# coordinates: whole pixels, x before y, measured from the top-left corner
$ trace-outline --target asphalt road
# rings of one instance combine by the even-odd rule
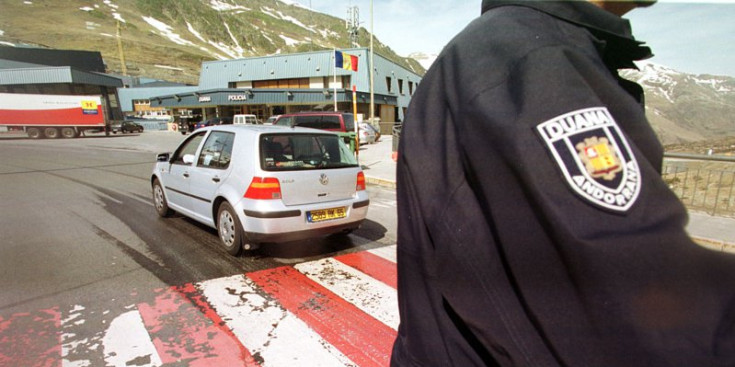
[[[146,132],[139,134],[105,136],[100,134],[75,139],[39,140],[0,137],[0,316],[0,320],[21,312],[59,307],[71,308],[80,303],[100,314],[112,312],[115,304],[122,308],[151,290],[239,274],[395,244],[395,193],[392,189],[370,186],[371,204],[367,220],[361,229],[348,236],[333,236],[316,240],[270,245],[236,258],[228,255],[221,248],[215,231],[183,217],[159,218],[151,204],[150,175],[156,152],[172,151],[184,136],[169,132]]]

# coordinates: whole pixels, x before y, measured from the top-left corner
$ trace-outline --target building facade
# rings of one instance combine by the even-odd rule
[[[339,50],[358,58],[357,71],[336,68],[334,57],[335,52],[331,50],[220,61],[203,62],[198,86],[160,87],[146,88],[142,87],[119,89],[123,112],[136,113],[136,106],[146,105],[146,108],[167,108],[175,118],[207,118],[232,116],[236,114],[253,114],[264,120],[273,115],[303,111],[320,110],[334,110],[351,111],[356,107],[359,118],[368,118],[370,114],[370,57],[368,48]],[[419,75],[398,65],[375,53],[373,66],[374,73],[373,94],[375,116],[384,124],[392,124],[403,120],[410,100],[421,79]]]

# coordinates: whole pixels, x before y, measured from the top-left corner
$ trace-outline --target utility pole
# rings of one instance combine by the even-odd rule
[[[351,47],[358,47],[358,43],[359,19],[359,8],[356,6],[352,6],[347,8],[346,27],[350,36]]]
[[[123,50],[121,32],[121,26],[119,18],[116,23],[117,24],[116,29],[116,35],[118,47],[120,61],[122,74],[127,77],[127,72],[125,59]]]

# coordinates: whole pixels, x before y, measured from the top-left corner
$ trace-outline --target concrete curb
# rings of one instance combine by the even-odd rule
[[[720,252],[735,254],[735,244],[720,240],[695,236],[691,236],[694,242],[705,248],[715,251]]]
[[[383,187],[396,188],[396,182],[392,180],[390,180],[378,178],[366,176],[366,183],[370,185],[382,186]]]

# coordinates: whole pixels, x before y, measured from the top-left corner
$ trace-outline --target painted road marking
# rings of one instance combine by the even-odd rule
[[[153,366],[173,365],[202,366],[384,366],[388,364],[398,322],[396,291],[395,245],[383,248],[267,270],[137,294],[129,304],[111,300],[106,309],[90,310],[81,305],[16,314],[0,321],[0,367],[17,366],[78,367],[99,365],[118,366]]]
[[[350,303],[342,299],[291,267],[281,267],[247,274],[257,285],[276,298],[282,306],[303,320],[325,340],[336,347],[359,366],[387,366],[396,332],[391,328],[366,314]]]
[[[242,343],[263,366],[334,366],[355,365],[350,360],[322,338],[303,321],[280,305],[276,299],[256,285],[254,281],[241,275],[202,282],[198,286],[204,296],[227,324]]]
[[[296,265],[295,268],[305,275],[341,298],[349,302],[364,312],[397,331],[399,320],[398,315],[395,311],[398,304],[396,290],[382,282],[369,276],[364,273],[341,262],[333,259],[322,259],[322,260]],[[369,264],[359,263],[364,266],[369,268]]]
[[[130,365],[145,367],[161,366],[163,364],[154,345],[149,337],[141,316],[137,310],[132,310],[122,314],[113,320],[102,339],[106,364],[114,366],[123,366],[128,365],[128,362],[132,362]]]
[[[361,252],[338,256],[335,259],[374,278],[397,290],[397,277],[395,261],[388,260],[384,257],[382,257],[370,252]],[[396,252],[394,247],[393,253]]]

